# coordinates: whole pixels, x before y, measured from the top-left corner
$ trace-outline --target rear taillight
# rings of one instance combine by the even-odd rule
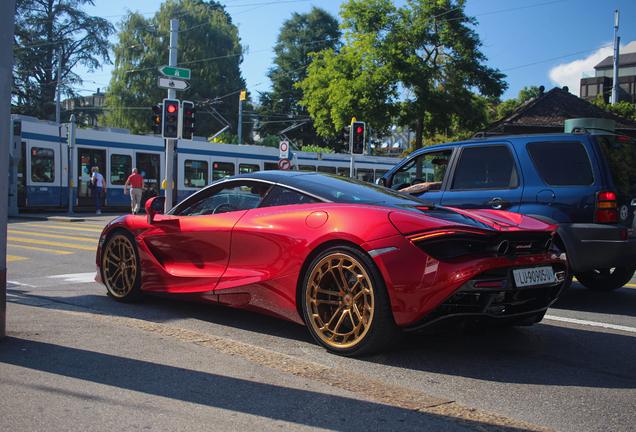
[[[595,217],[595,222],[602,223],[613,223],[617,222],[617,206],[615,193],[610,191],[601,191],[596,194]]]

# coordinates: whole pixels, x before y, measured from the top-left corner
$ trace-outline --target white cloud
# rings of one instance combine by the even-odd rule
[[[549,76],[553,84],[560,87],[569,86],[569,92],[578,96],[580,91],[580,82],[583,72],[593,73],[595,66],[607,57],[613,55],[613,47],[609,46],[600,49],[584,59],[576,60],[569,63],[561,64],[553,68],[549,72]]]

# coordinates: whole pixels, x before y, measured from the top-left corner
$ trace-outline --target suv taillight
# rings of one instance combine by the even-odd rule
[[[617,222],[617,206],[615,193],[610,191],[599,191],[596,196],[595,217],[595,222],[602,223],[602,222],[611,223]]]

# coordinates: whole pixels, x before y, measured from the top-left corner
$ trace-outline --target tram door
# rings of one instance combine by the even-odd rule
[[[144,189],[142,192],[141,208],[145,205],[146,200],[160,194],[160,171],[161,159],[159,154],[136,152],[136,165],[139,174],[141,174],[144,178]]]
[[[18,167],[17,177],[18,195],[17,204],[19,208],[26,206],[26,166],[27,162],[26,153],[27,144],[24,140],[21,143],[21,158]]]
[[[78,197],[77,205],[81,207],[86,206],[94,206],[95,201],[92,195],[92,191],[88,188],[92,174],[92,167],[97,166],[99,171],[108,183],[106,171],[106,150],[85,148],[78,147],[78,181],[77,185]],[[105,193],[102,196],[102,205],[105,204]]]

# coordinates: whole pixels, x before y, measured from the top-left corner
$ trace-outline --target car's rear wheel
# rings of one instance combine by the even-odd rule
[[[575,274],[577,280],[588,289],[596,291],[612,291],[622,287],[631,280],[636,270],[634,268],[622,267],[614,267],[616,268],[604,269],[597,269]]]
[[[314,339],[329,351],[342,355],[351,356],[367,354],[384,349],[392,344],[400,333],[392,315],[388,293],[381,274],[367,255],[349,246],[336,246],[325,250],[314,259],[305,274],[302,295],[302,307],[306,323]]]
[[[108,239],[102,254],[101,266],[103,279],[109,293],[114,299],[124,302],[132,302],[140,299],[142,295],[140,287],[141,281],[138,251],[133,236],[127,232],[121,231],[112,236]]]

